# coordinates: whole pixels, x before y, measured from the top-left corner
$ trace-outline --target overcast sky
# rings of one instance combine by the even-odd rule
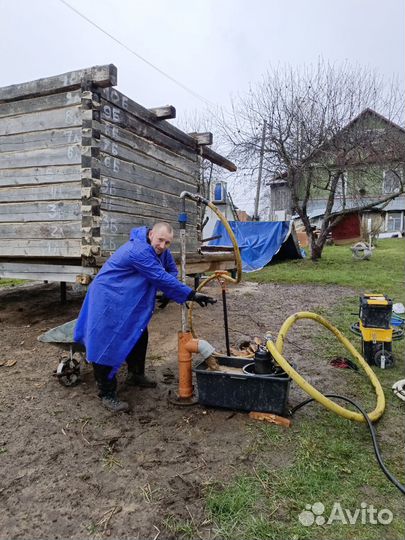
[[[156,71],[71,10],[59,0],[0,0],[0,44],[1,56],[0,87],[95,65],[114,63],[118,69],[118,89],[145,107],[171,104],[176,107],[179,119],[188,112],[205,109],[206,103],[202,98],[218,105],[229,106],[230,96],[246,92],[250,83],[257,81],[268,67],[286,64],[296,65],[315,63],[320,56],[331,62],[349,61],[362,66],[368,66],[387,77],[397,76],[405,87],[404,61],[405,51],[404,35],[405,17],[405,0],[131,0],[67,0],[69,4],[141,56],[202,97],[197,98]]]

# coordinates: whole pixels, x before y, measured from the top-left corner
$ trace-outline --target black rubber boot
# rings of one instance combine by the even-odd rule
[[[117,388],[117,382],[116,377],[108,378],[112,367],[97,364],[93,364],[94,375],[99,392],[99,397],[101,398],[102,404],[105,408],[111,412],[125,412],[129,411],[129,404],[118,399],[116,390]]]
[[[128,366],[128,375],[126,381],[127,385],[147,388],[155,388],[157,385],[156,381],[151,379],[145,375],[145,359],[139,360],[131,366]]]
[[[136,386],[146,388],[153,388],[157,386],[157,383],[153,380],[145,376],[145,364],[148,341],[148,330],[146,329],[126,359],[128,367],[128,374],[126,383],[131,386]]]

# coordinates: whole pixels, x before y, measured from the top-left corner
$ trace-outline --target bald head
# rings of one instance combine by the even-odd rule
[[[168,223],[164,222],[160,222],[155,224],[149,232],[149,239],[152,247],[155,251],[157,255],[161,255],[165,250],[169,248],[173,240],[173,230],[172,226]]]
[[[166,229],[167,232],[171,234],[173,234],[173,228],[169,223],[165,222],[157,222],[159,223],[155,223],[152,228],[152,231],[157,231],[163,228]]]

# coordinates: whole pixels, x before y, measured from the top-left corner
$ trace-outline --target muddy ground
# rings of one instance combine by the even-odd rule
[[[202,494],[205,486],[214,481],[224,480],[252,465],[252,457],[248,451],[251,440],[250,421],[246,413],[206,408],[201,406],[179,408],[167,401],[168,390],[175,392],[177,384],[177,332],[180,328],[180,307],[172,303],[163,311],[157,309],[150,327],[148,370],[158,381],[157,389],[127,389],[124,384],[124,368],[119,375],[120,395],[131,403],[132,414],[112,415],[100,406],[89,365],[83,366],[82,383],[74,388],[64,388],[52,375],[61,353],[58,348],[37,342],[37,337],[49,329],[77,317],[83,298],[83,292],[68,289],[68,304],[60,305],[58,285],[42,285],[0,290],[0,360],[16,360],[14,365],[0,367],[0,472],[0,538],[58,539],[96,537],[155,539],[160,534],[160,538],[170,538],[169,521],[175,519],[193,519],[199,526],[201,537],[211,538],[210,524],[206,519]],[[352,291],[337,287],[244,284],[232,289],[228,299],[231,343],[245,336],[263,335],[269,329],[275,334],[286,317],[297,311],[331,307]],[[286,350],[288,357],[300,364],[302,375],[307,375],[322,391],[335,389],[336,372],[326,362],[302,361],[303,350],[311,350],[310,332],[305,324],[299,324]],[[219,301],[215,306],[195,309],[195,322],[198,335],[208,340],[219,350],[224,350],[222,307]],[[292,384],[289,401],[291,405],[303,400],[303,394]],[[220,297],[219,289],[213,289],[213,295]]]

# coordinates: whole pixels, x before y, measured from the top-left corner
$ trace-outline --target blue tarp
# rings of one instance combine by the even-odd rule
[[[229,224],[233,231],[240,248],[242,261],[242,267],[244,272],[250,272],[258,270],[266,266],[279,251],[290,235],[292,223],[286,221],[280,222],[246,222],[230,221]],[[215,226],[212,236],[220,236],[220,238],[211,241],[209,246],[221,246],[225,247],[232,246],[231,240],[222,222],[218,221]],[[295,250],[297,259],[302,255]]]

